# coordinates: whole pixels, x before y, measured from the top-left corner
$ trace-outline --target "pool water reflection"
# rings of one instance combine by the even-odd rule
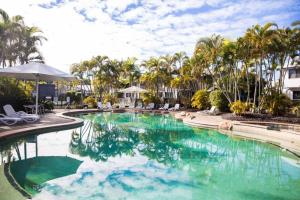
[[[300,171],[299,158],[271,145],[252,141],[233,138],[221,134],[214,130],[199,129],[188,126],[168,115],[141,114],[125,113],[119,114],[107,113],[80,116],[85,120],[84,126],[77,129],[37,135],[16,140],[1,145],[2,158],[7,159],[15,157],[16,162],[11,163],[11,172],[16,178],[20,185],[33,195],[33,199],[165,199],[290,199],[299,199],[300,193]],[[53,166],[45,162],[58,163]],[[28,161],[16,161],[24,158]]]

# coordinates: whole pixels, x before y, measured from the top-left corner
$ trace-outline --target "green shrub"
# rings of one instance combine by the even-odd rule
[[[292,102],[288,96],[284,94],[280,94],[274,91],[269,94],[271,95],[267,95],[264,102],[263,107],[265,109],[271,114],[274,115],[283,115],[287,113],[292,104]]]
[[[32,104],[30,95],[26,95],[26,94],[23,87],[17,86],[16,81],[11,79],[1,78],[0,79],[0,112],[3,113],[3,106],[7,104],[11,104],[15,109],[16,111],[23,110],[25,110],[24,109],[23,105],[30,104]]]
[[[156,97],[154,93],[150,92],[146,92],[148,93],[143,93],[141,96],[142,100],[145,105],[149,105],[147,104],[154,102],[152,103],[159,104],[160,102],[160,101],[159,97]]]
[[[70,97],[71,101],[71,103],[80,104],[81,102],[81,93],[79,92],[71,91],[67,91],[65,95],[62,100],[67,100],[64,98],[69,97]]]
[[[83,101],[83,103],[88,105],[93,108],[95,108],[97,105],[97,103],[95,98],[91,96],[86,97]]]
[[[53,110],[54,108],[54,103],[52,101],[46,100],[43,102],[41,103],[43,104],[45,109],[48,110]]]
[[[105,94],[103,97],[103,102],[105,105],[108,101],[109,102],[113,105],[113,104],[117,103],[118,99],[117,96],[110,94]]]
[[[223,94],[220,90],[215,90],[211,92],[209,96],[209,100],[212,107],[213,106],[217,107],[220,111],[228,111],[228,103],[229,103],[225,96]]]
[[[208,94],[207,90],[198,90],[193,96],[191,100],[192,101],[191,105],[193,106],[191,107],[197,108],[201,110],[205,109],[210,106],[209,101],[209,92]]]
[[[292,109],[292,113],[294,114],[298,117],[300,117],[300,105],[296,106],[295,105]]]
[[[247,103],[243,102],[238,100],[239,101],[236,101],[230,104],[230,111],[234,113],[236,115],[241,115],[246,112],[246,111],[248,107]]]

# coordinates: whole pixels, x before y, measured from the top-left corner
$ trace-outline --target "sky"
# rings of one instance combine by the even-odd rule
[[[0,8],[5,10],[10,16],[21,15],[25,18],[25,23],[32,26],[37,26],[42,29],[47,39],[40,48],[47,64],[68,72],[70,65],[98,55],[106,55],[111,58],[122,59],[135,56],[140,60],[155,56],[170,54],[184,50],[188,55],[192,54],[196,43],[199,38],[209,36],[213,34],[220,34],[224,37],[233,40],[244,33],[246,29],[255,24],[263,24],[267,22],[275,22],[280,26],[288,27],[294,20],[300,20],[300,0],[179,0],[0,0]]]

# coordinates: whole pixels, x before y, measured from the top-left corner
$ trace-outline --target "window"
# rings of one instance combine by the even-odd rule
[[[293,69],[289,69],[289,78],[300,78],[300,68],[296,69],[295,68]]]
[[[300,100],[300,91],[293,91],[293,100]]]

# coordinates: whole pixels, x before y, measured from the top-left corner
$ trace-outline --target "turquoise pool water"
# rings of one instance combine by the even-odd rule
[[[127,113],[118,114],[108,113],[82,116],[86,124],[81,128],[31,136],[0,144],[3,158],[10,159],[14,157],[16,161],[11,163],[10,171],[21,186],[36,199],[66,200],[127,199],[218,199],[222,200],[249,199],[288,199],[292,200],[300,199],[300,169],[299,158],[272,145],[229,137],[213,130],[199,129],[188,126],[168,115],[139,114]]]

